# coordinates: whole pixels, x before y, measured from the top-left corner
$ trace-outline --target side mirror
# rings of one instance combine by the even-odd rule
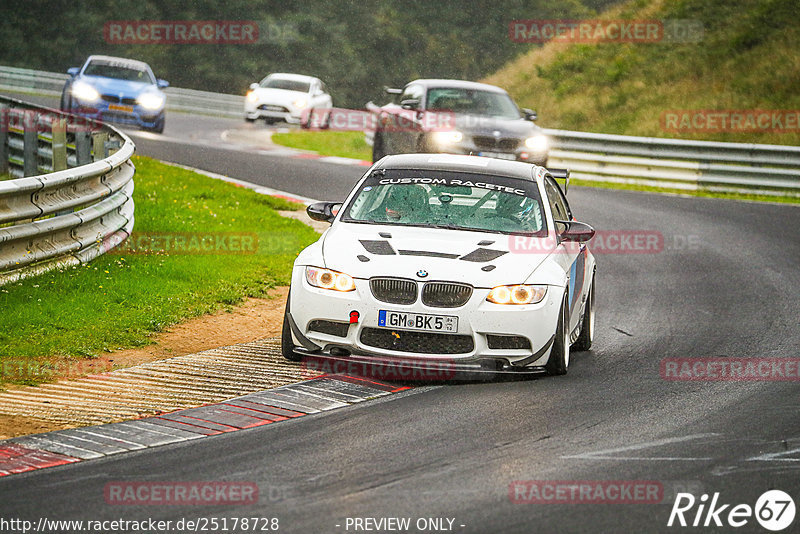
[[[521,112],[522,111],[524,115],[525,120],[532,121],[538,120],[538,116],[537,112],[527,108],[522,108]]]
[[[168,81],[161,79],[157,79],[157,87],[160,89],[164,89],[168,87],[170,85]]]
[[[342,203],[338,202],[318,202],[308,206],[306,210],[307,213],[311,219],[319,221],[332,223],[341,208]]]
[[[77,76],[80,71],[80,67],[72,67],[67,70],[67,74],[73,77]]]
[[[557,220],[556,223],[560,223],[566,225],[566,229],[562,232],[560,234],[562,241],[575,242],[582,243],[591,240],[594,236],[596,232],[594,228],[587,224],[575,221],[563,221]]]
[[[257,83],[251,83],[249,87],[250,90],[254,90],[259,88],[261,86]]]
[[[409,99],[405,100],[402,100],[400,104],[403,109],[413,110],[418,109],[421,103],[419,99]]]

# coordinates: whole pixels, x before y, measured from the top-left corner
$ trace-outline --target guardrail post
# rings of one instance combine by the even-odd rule
[[[92,146],[90,138],[90,133],[87,131],[75,131],[74,135],[75,141],[76,167],[88,164],[92,162]]]
[[[54,118],[51,125],[52,139],[52,166],[54,172],[67,169],[67,145],[66,138],[67,124],[66,119],[62,118],[58,119]]]
[[[10,123],[10,117],[9,108],[4,105],[0,105],[0,174],[7,174],[9,170],[9,163],[8,158],[9,154],[8,145],[8,138]]]
[[[24,131],[23,136],[23,170],[24,176],[35,176],[39,174],[38,167],[38,140],[39,114],[33,111],[27,110],[24,115],[23,124]]]
[[[97,132],[92,135],[93,143],[93,157],[94,161],[99,161],[105,159],[107,156],[106,142],[108,137],[107,133],[103,132]]]

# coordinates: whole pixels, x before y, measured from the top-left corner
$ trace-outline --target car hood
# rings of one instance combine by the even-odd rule
[[[460,131],[476,135],[484,135],[492,137],[495,131],[499,131],[502,137],[513,137],[524,138],[533,135],[542,131],[538,126],[527,120],[521,119],[506,119],[502,118],[470,115],[461,115],[455,115],[455,128]]]
[[[502,284],[524,283],[538,266],[549,257],[553,247],[544,238],[455,230],[337,222],[327,232],[323,238],[322,249],[325,267],[365,279],[377,276],[390,276],[415,279],[458,281],[481,287],[489,288]],[[526,240],[525,253],[518,253],[515,238]],[[427,271],[427,276],[423,278],[416,275],[420,271]],[[531,247],[531,240],[538,242]]]
[[[308,98],[308,94],[304,92],[272,88],[258,88],[253,91],[261,102],[270,102],[280,104],[289,104],[300,98]]]
[[[92,76],[82,76],[80,80],[91,85],[102,94],[122,95],[128,97],[135,97],[145,92],[160,92],[155,85],[147,83]]]

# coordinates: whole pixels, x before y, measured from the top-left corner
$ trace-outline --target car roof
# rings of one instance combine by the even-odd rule
[[[433,170],[444,171],[474,173],[502,176],[531,180],[535,180],[535,174],[540,167],[529,163],[476,156],[445,154],[402,154],[388,156],[384,158],[376,165],[375,169]]]
[[[86,63],[93,61],[105,61],[117,63],[125,64],[133,68],[140,70],[146,70],[150,69],[149,65],[142,61],[131,59],[111,56],[101,55],[92,55],[88,58]]]
[[[502,93],[506,93],[506,91],[499,87],[487,84],[476,82],[452,79],[417,79],[407,84],[407,85],[416,84],[421,85],[427,88],[433,87],[442,88],[454,88],[479,90]]]
[[[299,81],[311,82],[312,81],[318,80],[318,78],[306,75],[297,74],[291,73],[283,73],[277,72],[268,74],[268,77],[272,76]]]

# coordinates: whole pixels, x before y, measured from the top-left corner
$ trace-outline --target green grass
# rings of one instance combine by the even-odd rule
[[[93,357],[104,351],[151,344],[150,335],[185,319],[233,306],[247,297],[264,297],[273,286],[288,284],[292,262],[300,250],[319,237],[312,229],[297,221],[279,216],[274,209],[299,208],[297,204],[267,196],[148,158],[136,157],[135,193],[136,217],[134,236],[149,234],[174,234],[189,238],[196,233],[217,236],[242,235],[253,243],[249,254],[206,254],[163,252],[144,254],[124,250],[109,253],[83,266],[71,267],[0,287],[0,307],[3,311],[0,347],[0,380],[21,383],[36,383],[47,377],[38,373],[29,376],[14,371],[22,361],[47,366],[50,362]]]
[[[277,133],[272,135],[272,141],[280,145],[317,152],[321,155],[342,157],[370,161],[372,156],[371,147],[364,141],[364,132],[342,131],[299,131],[301,132]]]
[[[537,109],[541,126],[579,131],[737,142],[800,145],[800,129],[786,132],[727,132],[713,133],[691,132],[672,133],[662,128],[661,119],[663,112],[674,110],[800,110],[800,94],[797,90],[797,81],[800,77],[800,58],[796,44],[800,39],[800,27],[796,24],[797,2],[792,0],[629,0],[605,13],[600,18],[633,20],[686,19],[703,23],[704,35],[699,43],[609,43],[587,44],[549,43],[524,53],[484,81],[505,87],[521,106]]]

